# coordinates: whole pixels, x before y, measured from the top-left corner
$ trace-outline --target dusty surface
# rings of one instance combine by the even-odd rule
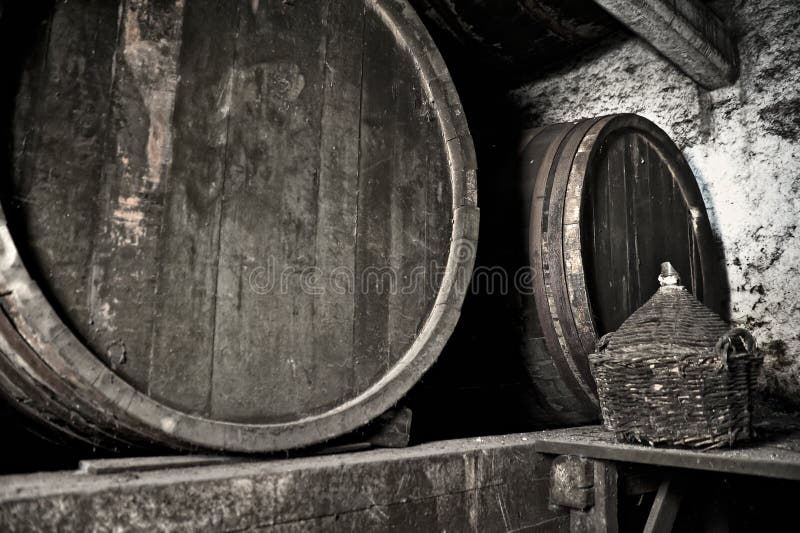
[[[800,408],[800,280],[800,140],[800,10],[795,0],[772,0],[765,2],[738,2],[718,2],[718,10],[731,19],[740,52],[741,74],[736,85],[710,92],[701,89],[647,45],[637,40],[625,41],[560,72],[514,91],[511,95],[533,126],[621,112],[634,112],[651,119],[674,138],[697,175],[716,233],[723,243],[732,291],[732,319],[751,328],[767,353],[762,385],[770,395]]]
[[[314,531],[335,532],[368,531],[465,531],[496,532],[521,531],[558,532],[568,530],[569,514],[563,509],[548,507],[550,458],[536,452],[528,434],[446,441],[401,449],[383,449],[337,455],[245,462],[232,460],[224,464],[143,471],[139,469],[98,474],[65,472],[0,477],[0,523],[5,531],[176,532],[180,531],[259,532]]]

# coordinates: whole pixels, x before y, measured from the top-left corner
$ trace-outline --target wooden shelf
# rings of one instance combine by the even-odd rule
[[[529,436],[535,449],[541,453],[561,455],[577,455],[595,459],[737,474],[792,480],[800,480],[800,420],[774,420],[756,427],[759,437],[751,443],[740,444],[731,449],[720,449],[701,451],[673,448],[655,448],[642,445],[616,443],[612,434],[601,426],[587,426],[533,433]]]
[[[264,531],[303,530],[380,530],[403,529],[504,531],[523,528],[543,532],[567,530],[590,519],[605,526],[615,521],[616,483],[609,482],[606,493],[597,491],[609,472],[616,476],[616,463],[649,465],[800,481],[800,422],[774,421],[759,428],[760,440],[734,449],[702,452],[616,443],[609,432],[597,426],[437,442],[397,449],[380,449],[309,457],[273,458],[198,456],[151,457],[85,461],[79,471],[0,476],[0,523],[13,529],[52,530],[130,529],[149,530],[157,528],[237,530],[257,527]],[[587,512],[549,506],[552,455],[586,456],[595,466],[594,507]]]

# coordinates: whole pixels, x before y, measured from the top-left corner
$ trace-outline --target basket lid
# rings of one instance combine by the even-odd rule
[[[646,346],[648,351],[658,350],[658,346],[683,347],[697,349],[712,349],[720,337],[728,331],[729,327],[723,319],[700,302],[684,287],[680,283],[680,276],[669,262],[662,264],[659,290],[624,322],[617,331],[607,336],[605,340],[605,351],[614,351],[626,348]]]

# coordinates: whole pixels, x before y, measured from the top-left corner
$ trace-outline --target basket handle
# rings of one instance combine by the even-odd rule
[[[753,336],[746,330],[742,328],[734,328],[719,338],[715,346],[715,352],[721,357],[723,364],[727,367],[729,359],[755,354],[756,342]]]

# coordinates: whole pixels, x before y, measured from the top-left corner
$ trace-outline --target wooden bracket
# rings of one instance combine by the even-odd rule
[[[679,509],[683,494],[680,486],[672,479],[666,479],[660,484],[653,504],[644,529],[644,533],[670,533]]]
[[[561,455],[555,458],[551,468],[550,502],[554,505],[580,510],[586,510],[594,505],[594,465],[592,461],[578,456]]]
[[[616,464],[608,462],[591,460],[576,456],[559,456],[554,459],[551,471],[550,501],[552,505],[570,508],[570,531],[574,533],[584,533],[601,532],[614,533],[618,531],[617,507],[618,503],[618,478]]]
[[[708,89],[715,89],[732,84],[738,76],[738,54],[732,38],[721,19],[705,5],[698,0],[594,0],[603,8],[656,49],[696,82]]]

